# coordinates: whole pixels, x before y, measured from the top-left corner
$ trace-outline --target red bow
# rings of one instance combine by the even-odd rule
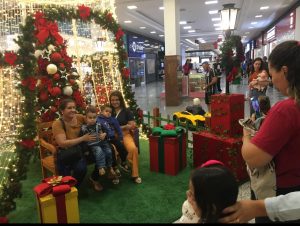
[[[120,26],[118,29],[118,30],[115,35],[117,41],[119,41],[121,39],[124,34],[124,33],[121,28]]]
[[[176,127],[172,124],[166,124],[164,127],[165,130],[174,130],[175,128]]]
[[[63,44],[63,39],[58,32],[58,28],[57,23],[53,22],[48,22],[45,20],[40,20],[38,25],[37,28],[38,32],[36,35],[37,39],[39,40],[41,44],[43,44],[47,38],[48,38],[50,34],[54,37],[56,41],[59,45]]]
[[[226,78],[226,79],[228,82],[232,82],[235,78],[235,77],[238,73],[238,69],[235,67],[233,67],[231,71]]]
[[[70,176],[64,176],[66,177],[58,176],[53,176],[42,180],[43,183],[40,184],[34,187],[34,190],[38,197],[43,197],[47,195],[51,194],[55,197],[60,195],[68,193],[70,191],[72,186],[73,186],[77,183],[76,179]]]
[[[20,143],[22,146],[28,149],[30,149],[34,147],[35,145],[35,144],[34,140],[30,139],[23,139]]]

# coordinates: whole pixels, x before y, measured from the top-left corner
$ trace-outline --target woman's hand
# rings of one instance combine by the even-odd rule
[[[95,134],[91,135],[93,134],[86,134],[82,136],[83,140],[84,141],[88,142],[91,141],[95,141],[96,139],[96,135]]]
[[[242,200],[237,202],[233,205],[224,209],[223,212],[225,214],[229,214],[229,215],[219,220],[222,223],[246,223],[252,219],[256,217],[266,216],[266,212],[263,200]]]
[[[104,140],[107,134],[105,133],[100,133],[99,136],[100,140]]]

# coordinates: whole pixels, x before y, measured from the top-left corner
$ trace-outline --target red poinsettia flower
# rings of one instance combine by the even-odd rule
[[[90,16],[90,8],[83,5],[79,6],[78,5],[79,14],[82,19],[85,20]]]
[[[5,52],[5,54],[4,61],[9,64],[11,65],[15,65],[15,61],[17,60],[17,55],[12,51],[10,52]]]
[[[174,130],[175,128],[176,127],[172,124],[166,124],[165,126],[164,124],[164,129],[167,130]]]
[[[23,139],[20,143],[23,147],[29,149],[34,148],[35,144],[34,140],[30,139]]]
[[[118,29],[118,30],[115,35],[117,41],[119,41],[121,39],[124,34],[124,33],[121,28],[120,26]]]

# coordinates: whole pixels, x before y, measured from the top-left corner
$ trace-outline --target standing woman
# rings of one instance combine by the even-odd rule
[[[252,104],[251,100],[256,101],[257,100],[259,96],[265,96],[266,94],[266,90],[269,82],[268,81],[268,74],[266,70],[264,68],[264,64],[262,59],[258,57],[254,60],[252,70],[251,70],[248,82],[250,90],[249,94],[250,102],[250,115],[252,115],[255,111],[252,105]]]
[[[266,166],[272,159],[275,163],[276,183],[276,196],[284,195],[290,192],[300,191],[300,166],[299,161],[300,157],[300,153],[299,149],[300,145],[300,42],[294,41],[286,41],[276,46],[269,57],[269,71],[272,77],[273,85],[284,95],[288,98],[277,103],[271,108],[260,129],[252,139],[249,131],[244,129],[242,152],[242,156],[250,168],[256,168]]]
[[[111,105],[113,110],[112,114],[118,121],[121,127],[123,134],[124,145],[128,153],[128,157],[127,155],[128,160],[132,167],[132,172],[131,176],[135,183],[140,184],[142,181],[140,177],[139,178],[138,161],[138,150],[137,146],[136,146],[133,138],[132,133],[136,128],[136,124],[134,120],[133,113],[127,108],[126,108],[124,99],[121,92],[119,91],[114,91],[110,94],[109,98],[110,104]]]
[[[77,114],[75,101],[71,99],[65,99],[61,101],[59,108],[61,114],[61,118],[54,121],[52,127],[53,135],[57,144],[61,149],[68,148],[73,146],[78,145],[82,142],[87,141],[92,141],[96,140],[96,136],[92,135],[86,134],[80,137],[79,134],[81,126],[84,122],[84,116],[80,114]],[[61,152],[69,150],[59,150],[57,156],[57,164],[58,170],[60,175],[64,176],[68,175],[72,175],[78,182],[76,186],[79,186],[83,180],[87,170],[86,160],[82,157],[80,159],[76,160],[66,163],[61,159]],[[95,191],[100,191],[103,189],[100,183],[96,181],[95,172],[90,179],[93,183]]]

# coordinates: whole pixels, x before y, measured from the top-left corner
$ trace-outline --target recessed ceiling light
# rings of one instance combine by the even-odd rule
[[[210,10],[212,11],[209,11],[209,14],[213,15],[211,14],[217,14],[218,12],[218,10]]]
[[[191,29],[193,27],[189,26],[184,26],[183,29]]]
[[[213,24],[214,27],[218,27],[222,25],[219,23],[217,24]]]
[[[156,32],[157,31],[152,31],[149,33],[155,34]]]
[[[137,9],[137,6],[133,5],[129,6],[126,7],[129,9]]]
[[[190,30],[187,32],[192,33],[197,32],[194,30]]]
[[[164,35],[159,35],[159,37],[164,37]]]
[[[261,16],[263,15],[257,15],[254,17],[259,18],[263,17]]]
[[[188,23],[185,21],[181,21],[180,20],[179,24],[183,25]]]
[[[220,27],[216,27],[215,30],[222,30],[222,28]]]
[[[132,23],[132,21],[128,20],[126,21],[123,22],[125,23]]]
[[[251,22],[252,25],[254,25],[258,23],[259,22]]]
[[[140,29],[146,29],[146,27],[140,27]]]
[[[264,6],[259,8],[261,9],[259,10],[264,10],[269,9],[269,6]]]
[[[212,18],[212,21],[221,21],[221,18]]]
[[[162,7],[159,7],[159,10],[164,10],[164,9],[163,5]]]
[[[206,6],[207,5],[212,4],[217,4],[219,2],[217,1],[205,1]]]

